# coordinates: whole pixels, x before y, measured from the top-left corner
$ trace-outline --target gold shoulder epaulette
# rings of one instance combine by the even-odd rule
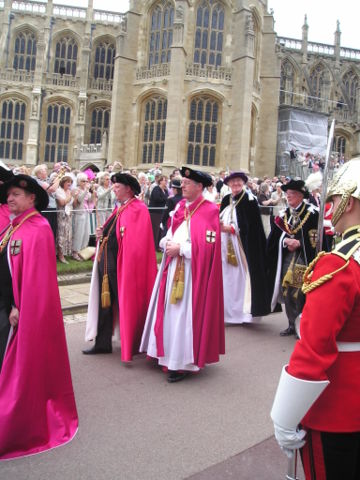
[[[321,251],[313,261],[309,265],[304,275],[303,280],[302,291],[305,295],[328,281],[332,279],[334,275],[345,269],[349,264],[350,255],[347,260],[343,257],[346,263],[343,266],[332,272],[324,275],[316,280],[312,282],[311,280],[313,273],[314,268],[319,259],[324,256],[332,254],[336,252],[328,252]]]

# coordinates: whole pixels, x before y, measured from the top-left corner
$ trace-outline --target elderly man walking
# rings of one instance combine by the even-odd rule
[[[197,372],[207,364],[219,361],[219,355],[225,352],[224,331],[224,315],[221,262],[221,243],[218,207],[203,198],[203,189],[212,183],[211,177],[207,174],[184,166],[181,171],[183,199],[176,206],[167,235],[161,241],[161,246],[165,252],[152,295],[140,349],[147,352],[148,356],[158,359],[159,364],[169,371],[168,382],[176,382],[181,380],[190,372]]]

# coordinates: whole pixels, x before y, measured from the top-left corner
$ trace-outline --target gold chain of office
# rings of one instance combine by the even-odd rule
[[[286,212],[285,211],[284,218],[284,225],[286,230],[288,234],[293,235],[294,235],[301,229],[308,219],[311,213],[312,212],[307,212],[305,216],[301,222],[293,229],[291,229],[288,223],[287,216]],[[305,209],[305,203],[298,215],[295,216],[298,218],[301,216]]]

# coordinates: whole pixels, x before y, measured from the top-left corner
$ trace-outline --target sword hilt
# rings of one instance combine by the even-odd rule
[[[297,456],[298,450],[294,450],[294,453],[292,457],[288,459],[288,469],[287,474],[285,478],[287,480],[298,480],[297,475],[296,477],[297,471]]]

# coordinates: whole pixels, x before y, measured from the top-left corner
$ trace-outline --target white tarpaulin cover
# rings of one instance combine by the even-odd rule
[[[328,130],[328,119],[326,115],[298,109],[290,108],[279,109],[278,128],[277,157],[277,161],[278,169],[284,162],[284,158],[288,157],[289,151],[293,149],[305,154],[308,153],[324,155],[324,157],[326,153]]]

